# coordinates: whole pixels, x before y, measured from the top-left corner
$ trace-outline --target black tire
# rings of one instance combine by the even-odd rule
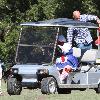
[[[19,80],[18,82],[16,78],[9,78],[7,81],[7,91],[9,95],[20,95],[20,94],[22,90],[21,82]]]
[[[65,88],[57,88],[58,95],[59,94],[71,94],[71,89]]]
[[[48,78],[43,78],[41,82],[41,90],[42,94],[54,94],[56,92],[56,88],[57,84],[56,86],[56,80],[52,77],[46,77]]]
[[[98,88],[95,89],[96,93],[100,94],[100,82],[98,85]]]

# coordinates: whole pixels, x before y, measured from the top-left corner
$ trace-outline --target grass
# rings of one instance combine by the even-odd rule
[[[38,89],[32,90],[34,89],[31,90],[23,88],[22,93],[21,91],[21,95],[11,95],[13,96],[8,95],[7,91],[6,90],[6,85],[2,80],[2,89],[4,93],[4,96],[0,96],[0,100],[100,100],[100,94],[95,94],[97,93],[93,90],[86,89],[88,90],[84,91],[73,90],[71,94],[56,94],[58,93],[55,94],[45,95],[41,93],[40,89]]]

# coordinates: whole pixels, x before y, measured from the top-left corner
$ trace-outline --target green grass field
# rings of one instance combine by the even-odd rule
[[[0,100],[100,100],[100,94],[95,94],[97,93],[93,90],[88,90],[88,89],[85,91],[83,91],[73,90],[71,94],[58,94],[56,93],[57,94],[46,95],[42,94],[40,90],[41,89],[34,89],[36,90],[31,89],[33,90],[25,89],[23,87],[22,93],[21,91],[21,95],[13,95],[11,96],[7,94],[6,89],[6,85],[3,81],[2,83],[2,89],[4,93],[4,95],[2,96],[0,96]]]

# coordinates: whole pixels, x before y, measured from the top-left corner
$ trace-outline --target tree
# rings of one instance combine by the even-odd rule
[[[94,1],[95,0],[85,0],[83,1],[82,2],[82,9],[83,13],[93,14],[98,15],[99,14],[99,10],[97,8],[98,3],[97,5]]]
[[[0,42],[0,58],[4,60],[6,62],[13,62],[14,60],[15,55],[16,51],[16,46],[18,39],[19,33],[19,29],[20,27],[18,26],[21,22],[32,21],[46,20],[47,19],[63,17],[72,18],[72,12],[75,10],[79,10],[83,13],[88,13],[93,14],[100,15],[100,5],[99,0],[0,0],[0,30],[2,30],[2,31],[4,35],[3,35],[5,42]]]

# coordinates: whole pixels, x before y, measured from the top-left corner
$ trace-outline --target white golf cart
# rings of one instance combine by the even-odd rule
[[[7,90],[8,94],[13,95],[18,95],[21,93],[22,87],[33,88],[33,89],[38,88],[40,88],[42,93],[45,94],[49,94],[57,92],[60,93],[71,93],[71,90],[84,90],[88,88],[93,89],[95,89],[97,93],[100,93],[100,45],[98,45],[98,48],[94,49],[95,48],[86,51],[83,56],[80,63],[79,68],[78,70],[73,70],[69,75],[66,82],[62,84],[58,76],[59,76],[59,72],[55,64],[55,55],[57,44],[58,35],[62,33],[66,35],[66,31],[68,27],[77,27],[81,28],[81,27],[85,28],[89,28],[91,30],[93,29],[96,35],[96,31],[98,27],[98,26],[92,23],[88,22],[83,22],[75,21],[71,19],[63,18],[59,18],[57,19],[53,19],[44,21],[34,22],[22,23],[21,26],[22,26],[18,44],[15,59],[17,64],[12,67],[12,74],[8,79],[7,86]],[[73,55],[77,57],[81,57],[81,51],[78,47],[73,50]],[[99,34],[97,30],[97,32],[97,37]]]

